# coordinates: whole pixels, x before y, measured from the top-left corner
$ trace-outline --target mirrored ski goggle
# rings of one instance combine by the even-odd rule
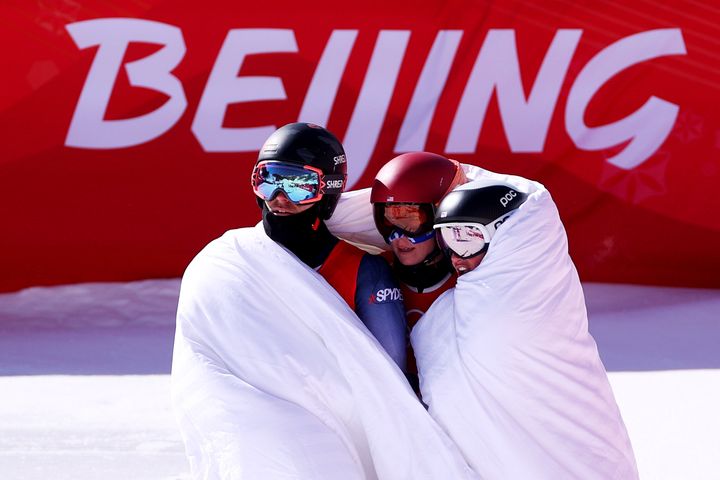
[[[398,228],[406,232],[412,233],[432,231],[432,226],[434,214],[432,205],[428,204],[398,203],[386,203],[384,213],[385,220],[394,227]]]
[[[294,204],[305,204],[320,201],[324,194],[338,194],[343,192],[345,181],[345,176],[341,174],[333,175],[334,174],[325,175],[320,169],[311,166],[286,163],[279,161],[264,161],[258,163],[253,170],[251,181],[254,194],[263,200],[270,201],[282,191]]]
[[[393,229],[392,231],[385,239],[388,244],[392,243],[393,241],[403,237],[407,238],[412,244],[417,244],[433,238],[435,234],[434,230],[416,235],[414,236],[405,231],[398,229]]]
[[[438,225],[434,228],[440,230],[438,242],[441,248],[449,254],[451,252],[462,258],[470,258],[484,252],[492,233],[487,226],[481,224],[457,223],[448,223]]]
[[[374,207],[375,222],[379,231],[388,244],[393,240],[404,236],[411,240],[415,244],[433,237],[433,226],[434,210],[432,204],[394,203],[376,203]]]

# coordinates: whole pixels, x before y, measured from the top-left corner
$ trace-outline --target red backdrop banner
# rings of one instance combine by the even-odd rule
[[[227,229],[255,224],[260,216],[249,186],[249,174],[263,140],[278,126],[299,120],[327,125],[346,145],[352,187],[367,187],[385,161],[404,151],[427,150],[500,172],[522,175],[543,182],[554,195],[568,232],[571,253],[583,280],[690,286],[720,287],[720,201],[714,192],[720,181],[720,37],[720,8],[705,2],[458,1],[414,2],[264,2],[127,0],[123,1],[21,0],[0,3],[3,81],[0,91],[0,220],[0,292],[34,285],[179,276],[197,251]]]

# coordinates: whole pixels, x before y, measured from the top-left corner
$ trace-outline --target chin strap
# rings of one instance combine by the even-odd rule
[[[418,293],[422,293],[424,289],[435,285],[452,272],[452,266],[449,260],[442,252],[439,248],[435,248],[423,261],[418,264],[409,266],[404,265],[395,257],[393,263],[393,269],[399,280],[408,285],[416,289]]]

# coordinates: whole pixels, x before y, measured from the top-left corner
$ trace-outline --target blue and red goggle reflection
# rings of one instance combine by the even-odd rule
[[[252,176],[252,183],[253,191],[260,199],[270,201],[282,191],[293,203],[300,204],[309,203],[320,200],[322,196],[322,171],[314,167],[285,163],[277,161],[267,161],[256,164]]]

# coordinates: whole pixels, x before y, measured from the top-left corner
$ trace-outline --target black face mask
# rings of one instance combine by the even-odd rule
[[[271,239],[285,247],[298,257],[304,263],[313,268],[317,267],[323,263],[338,240],[329,231],[319,216],[317,204],[302,212],[292,215],[282,216],[274,215],[263,202],[262,211],[263,225],[265,232]]]
[[[424,289],[431,287],[437,284],[449,275],[452,271],[452,264],[439,248],[435,248],[421,263],[409,266],[403,265],[396,257],[393,262],[393,269],[398,279],[407,285],[416,288],[418,293],[422,293]]]

